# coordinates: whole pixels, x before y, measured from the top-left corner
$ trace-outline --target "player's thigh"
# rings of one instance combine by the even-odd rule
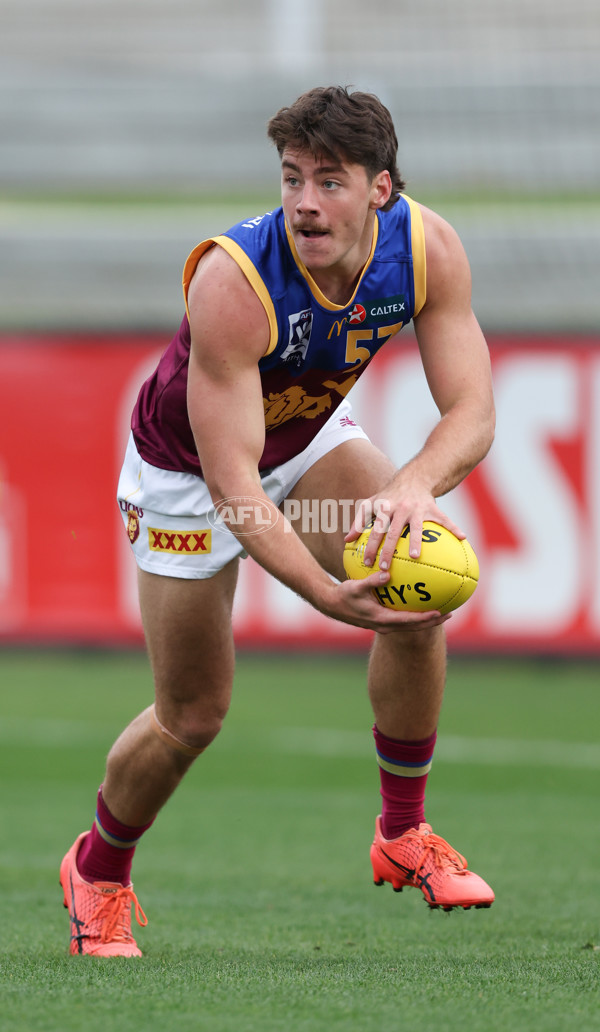
[[[162,576],[138,569],[139,599],[146,642],[154,677],[157,702],[165,719],[173,712],[188,708],[194,710],[201,704],[211,706],[224,714],[230,701],[234,667],[234,648],[232,626],[232,612],[239,561],[235,560],[210,579],[188,579]]]
[[[288,510],[297,513],[297,518],[292,521],[292,526],[321,565],[339,579],[345,579],[342,559],[345,536],[354,518],[356,503],[365,498],[375,495],[385,487],[394,475],[395,469],[390,459],[365,438],[355,438],[342,443],[321,457],[301,478],[288,495]]]

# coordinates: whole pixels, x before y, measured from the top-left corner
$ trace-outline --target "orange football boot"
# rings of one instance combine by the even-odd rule
[[[64,894],[64,906],[68,909],[71,923],[70,954],[85,954],[106,957],[113,956],[140,957],[142,953],[131,933],[131,907],[133,903],[137,923],[141,926],[147,925],[147,919],[134,893],[132,884],[126,887],[118,883],[102,882],[88,883],[80,876],[76,864],[76,857],[83,841],[90,832],[84,832],[77,839],[63,859],[60,869],[60,881]]]
[[[459,906],[465,909],[490,907],[494,900],[494,893],[481,877],[467,869],[467,861],[443,839],[433,833],[429,824],[421,823],[418,829],[410,829],[401,836],[392,840],[385,839],[381,832],[381,816],[376,819],[375,836],[370,853],[375,885],[381,886],[387,880],[397,892],[406,886],[420,888],[430,908],[434,909],[441,908],[447,911]]]

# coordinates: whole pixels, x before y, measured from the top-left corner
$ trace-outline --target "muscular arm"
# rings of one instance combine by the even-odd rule
[[[427,519],[443,524],[459,536],[465,536],[437,506],[436,499],[455,488],[482,459],[490,448],[494,435],[495,415],[489,354],[484,337],[471,308],[471,279],[469,266],[462,244],[453,229],[436,214],[423,207],[427,265],[427,300],[414,325],[425,373],[431,393],[440,413],[440,418],[417,455],[401,468],[383,493],[389,498],[391,521],[379,564],[390,560],[397,538],[406,524],[410,523],[410,552],[419,556],[423,521]],[[370,545],[374,556],[383,534],[373,536]]]
[[[402,614],[380,607],[369,589],[381,583],[379,573],[366,580],[335,584],[328,576],[263,491],[258,470],[265,439],[264,409],[258,363],[268,348],[269,330],[266,314],[259,299],[234,261],[220,247],[215,247],[202,260],[192,280],[188,297],[192,343],[188,379],[188,412],[205,480],[215,503],[231,497],[259,500],[273,512],[273,523],[268,531],[259,534],[249,505],[243,528],[230,526],[249,554],[269,572],[324,613],[342,621],[379,630],[389,630],[399,623],[419,622],[419,614]]]
[[[234,261],[217,245],[204,257],[190,284],[188,303],[192,339],[188,379],[188,412],[204,476],[214,502],[244,491],[250,495],[260,490],[258,463],[263,450],[265,433],[258,362],[269,346],[269,332],[266,314],[257,296]]]

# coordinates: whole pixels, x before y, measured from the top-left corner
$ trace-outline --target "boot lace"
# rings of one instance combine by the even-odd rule
[[[101,942],[130,941],[131,937],[129,915],[129,908],[132,904],[137,922],[141,927],[147,926],[148,921],[135,893],[131,887],[122,887],[115,890],[104,891],[102,900],[99,904],[93,916],[93,921],[101,921]]]
[[[419,874],[428,857],[431,857],[435,865],[440,868],[453,868],[458,871],[467,870],[467,860],[445,840],[431,831],[430,826],[422,824],[414,834],[419,839],[422,846],[422,853],[416,866],[415,877]]]

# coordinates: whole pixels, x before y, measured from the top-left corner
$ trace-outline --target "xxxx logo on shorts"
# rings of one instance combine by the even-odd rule
[[[211,530],[186,532],[167,529],[152,528],[148,528],[150,551],[181,555],[196,555],[211,552]]]

